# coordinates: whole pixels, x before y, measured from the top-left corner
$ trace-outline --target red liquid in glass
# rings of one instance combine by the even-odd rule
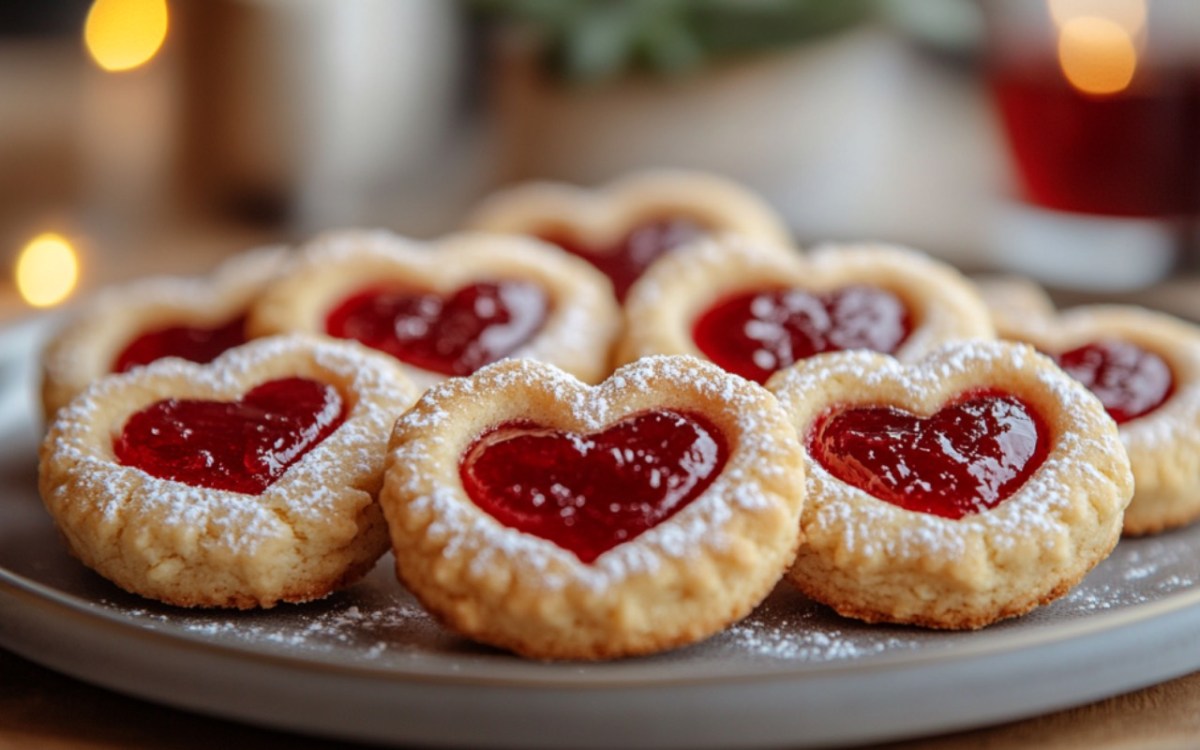
[[[538,233],[538,237],[588,261],[611,279],[617,299],[623,301],[629,289],[653,261],[669,250],[708,233],[708,229],[700,223],[687,217],[676,217],[645,222],[633,228],[611,248],[595,248],[582,243],[566,229],[553,229]]]
[[[506,526],[546,539],[576,555],[583,563],[590,563],[603,553],[668,519],[703,493],[723,469],[729,452],[721,433],[705,419],[697,415],[664,410],[647,412],[625,419],[600,432],[584,435],[523,423],[503,424],[480,436],[462,456],[459,469],[463,487],[474,503]]]
[[[956,519],[994,508],[1020,488],[1045,460],[1050,450],[1047,426],[1033,408],[1014,396],[998,393],[969,394],[926,419],[892,407],[853,408],[826,414],[815,423],[807,438],[810,454],[833,476],[880,499],[906,509]]]
[[[199,363],[208,363],[227,350],[246,343],[245,329],[245,316],[239,316],[224,324],[213,328],[186,326],[173,326],[143,333],[128,344],[115,360],[111,371],[118,373],[125,372],[134,367],[144,365],[164,357],[173,356]]]
[[[549,296],[539,285],[523,281],[478,282],[462,287],[446,298],[435,293],[401,289],[366,289],[345,299],[330,312],[326,321],[326,330],[331,336],[355,340],[423,369],[451,376],[468,375],[483,366],[507,356],[531,339],[542,327],[549,311]]]
[[[1128,342],[1116,340],[1103,340],[1074,349],[1054,357],[1062,369],[1089,388],[1100,400],[1112,418],[1120,424],[1144,415],[1158,408],[1170,397],[1174,387],[1172,370],[1161,357]]]
[[[1080,92],[1067,81],[1054,60],[995,62],[991,72],[991,84],[1015,159],[1026,198],[1034,204],[1063,211],[1133,217],[1171,217],[1200,213],[1200,72],[1185,69],[1140,67],[1129,89],[1110,95],[1092,95]]]
[[[867,349],[887,353],[893,353],[911,333],[911,321],[907,308],[897,296],[885,290],[865,285],[854,285],[820,295],[789,289],[747,292],[720,301],[697,318],[693,330],[693,338],[700,352],[726,370],[762,384],[776,371],[805,358],[824,352],[854,349]]]
[[[335,387],[305,378],[293,377],[266,382],[247,392],[239,401],[225,402],[184,399],[161,400],[131,416],[112,445],[119,463],[140,469],[153,476],[194,486],[250,494],[260,494],[283,475],[286,470],[336,430],[345,419],[345,403]]]

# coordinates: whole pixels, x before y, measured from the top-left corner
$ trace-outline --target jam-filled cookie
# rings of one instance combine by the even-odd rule
[[[417,391],[394,360],[351,343],[298,336],[258,340],[227,352],[206,365],[168,358],[128,373],[102,377],[58,413],[40,449],[39,486],[43,499],[75,557],[127,591],[179,606],[248,608],[317,599],[363,575],[389,546],[385,523],[375,498],[380,488],[387,434],[393,422],[416,399]]]
[[[466,375],[501,358],[530,358],[551,362],[585,380],[595,381],[606,375],[610,348],[619,324],[619,313],[605,278],[586,263],[532,238],[476,233],[452,235],[432,243],[418,242],[385,232],[335,232],[319,238],[306,247],[291,272],[270,288],[254,307],[247,327],[257,335],[302,331],[355,340],[403,361],[416,383],[423,388],[449,377]]]
[[[1026,342],[1052,357],[1067,372],[1094,392],[1119,426],[1120,435],[1131,462],[1136,486],[1134,498],[1125,515],[1125,533],[1131,535],[1154,533],[1187,524],[1200,517],[1200,327],[1162,313],[1131,306],[1101,305],[1076,307],[1057,314],[1052,310],[1034,315],[996,317],[998,334],[1005,338]]]
[[[1096,397],[1030,346],[1000,341],[951,342],[916,364],[906,365],[887,355],[865,351],[826,353],[776,374],[767,384],[789,412],[805,450],[807,497],[801,525],[806,541],[788,575],[802,591],[849,617],[948,629],[972,629],[1027,612],[1064,594],[1111,551],[1120,536],[1123,512],[1133,492],[1132,476],[1114,423]]]
[[[434,387],[395,425],[381,500],[392,536],[398,576],[433,613],[463,635],[539,659],[598,659],[653,652],[698,641],[748,613],[772,588],[794,555],[803,491],[800,448],[783,411],[767,391],[692,357],[656,357],[622,368],[597,387],[589,387],[552,366],[528,360],[507,361]]]
[[[625,330],[616,352],[616,362],[627,362],[651,354],[689,354],[706,358],[729,371],[760,383],[788,365],[823,352],[865,348],[893,355],[905,361],[918,358],[946,340],[993,337],[987,309],[967,280],[950,267],[911,250],[879,245],[822,246],[806,256],[783,252],[758,240],[727,235],[695,242],[686,252],[670,255],[655,263],[632,289],[625,305]]]
[[[759,197],[736,183],[706,173],[669,170],[652,170],[629,175],[594,190],[553,182],[532,182],[502,190],[485,199],[468,222],[468,226],[479,230],[534,235],[588,260],[611,279],[618,299],[624,299],[630,286],[654,260],[667,251],[711,233],[734,232],[786,246],[791,239],[782,219]]]
[[[170,355],[197,362],[206,362],[249,339],[244,326],[248,307],[286,267],[289,250],[283,247],[267,247],[235,255],[205,277],[167,277],[143,279],[103,290],[77,310],[46,346],[43,356],[42,402],[47,423],[54,413],[101,376],[116,372],[124,372]]]

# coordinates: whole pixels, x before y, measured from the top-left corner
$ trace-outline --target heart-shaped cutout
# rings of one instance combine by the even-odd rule
[[[1081,382],[1098,397],[1111,417],[1120,424],[1152,412],[1166,402],[1174,390],[1174,380],[1172,370],[1162,357],[1132,343],[1116,339],[1103,339],[1052,356],[1063,370]]]
[[[801,289],[780,289],[744,292],[721,300],[700,315],[694,324],[693,339],[702,353],[724,369],[760,383],[765,382],[775,371],[822,352],[861,349],[892,353],[906,340],[912,329],[911,316],[903,301],[891,291],[860,283],[817,295]]]
[[[658,409],[628,417],[595,434],[580,434],[524,423],[503,424],[478,437],[461,457],[460,476],[467,495],[476,505],[507,526],[540,537],[574,553],[583,563],[591,563],[604,552],[639,535],[673,516],[705,491],[723,469],[729,452],[721,432],[700,415]]]
[[[519,348],[537,334],[546,320],[551,305],[546,291],[531,281],[504,280],[479,282],[463,286],[446,297],[430,291],[370,288],[352,295],[336,305],[326,318],[326,330],[331,336],[356,340],[422,369],[453,376],[468,375],[484,365],[503,358]]]
[[[815,422],[807,437],[810,454],[835,477],[880,499],[906,509],[956,519],[994,508],[1018,490],[1048,457],[1050,441],[1046,424],[1032,407],[1013,395],[994,392],[967,394],[926,419],[890,406],[832,410]]]
[[[170,399],[159,401],[130,416],[112,446],[119,462],[157,477],[196,486],[248,494],[261,494],[294,464],[336,430],[346,418],[346,404],[335,387],[308,378],[292,377],[268,381],[250,390],[238,401],[211,401],[195,399]]]
[[[685,215],[644,221],[627,231],[619,240],[607,247],[596,247],[582,241],[566,228],[537,232],[538,237],[588,261],[611,279],[616,297],[623,302],[629,289],[641,276],[649,265],[667,251],[707,234],[710,230],[700,222]]]
[[[112,372],[123,373],[136,366],[141,366],[165,357],[172,356],[199,363],[208,363],[224,352],[245,343],[247,339],[245,329],[246,315],[240,315],[223,324],[212,327],[177,325],[145,332],[133,339],[118,355],[112,367]]]

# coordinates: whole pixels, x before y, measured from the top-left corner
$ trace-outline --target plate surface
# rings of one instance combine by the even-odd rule
[[[42,425],[34,415],[37,352],[48,325],[42,319],[0,331],[0,613],[0,644],[46,666],[146,699],[254,723],[348,739],[463,747],[804,747],[862,743],[933,733],[1033,715],[1123,692],[1200,669],[1200,526],[1150,539],[1127,540],[1070,595],[1029,615],[974,633],[937,633],[910,628],[870,626],[843,619],[782,586],[750,617],[703,643],[654,657],[595,664],[530,662],[464,641],[441,628],[394,579],[387,556],[363,582],[322,602],[258,612],[204,612],[171,608],[121,592],[67,556],[36,490],[36,453]]]

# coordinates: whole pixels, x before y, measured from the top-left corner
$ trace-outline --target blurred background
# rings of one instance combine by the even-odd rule
[[[798,242],[874,239],[910,244],[972,271],[1018,272],[1047,283],[1061,300],[1132,299],[1200,320],[1200,283],[1192,276],[1200,251],[1200,2],[1193,0],[173,0],[44,0],[0,4],[0,309],[8,318],[135,275],[202,271],[238,250],[270,242],[301,240],[320,230],[351,225],[384,227],[418,237],[449,232],[481,197],[503,185],[539,177],[593,185],[642,167],[688,167],[718,172],[759,192],[787,219]]]

